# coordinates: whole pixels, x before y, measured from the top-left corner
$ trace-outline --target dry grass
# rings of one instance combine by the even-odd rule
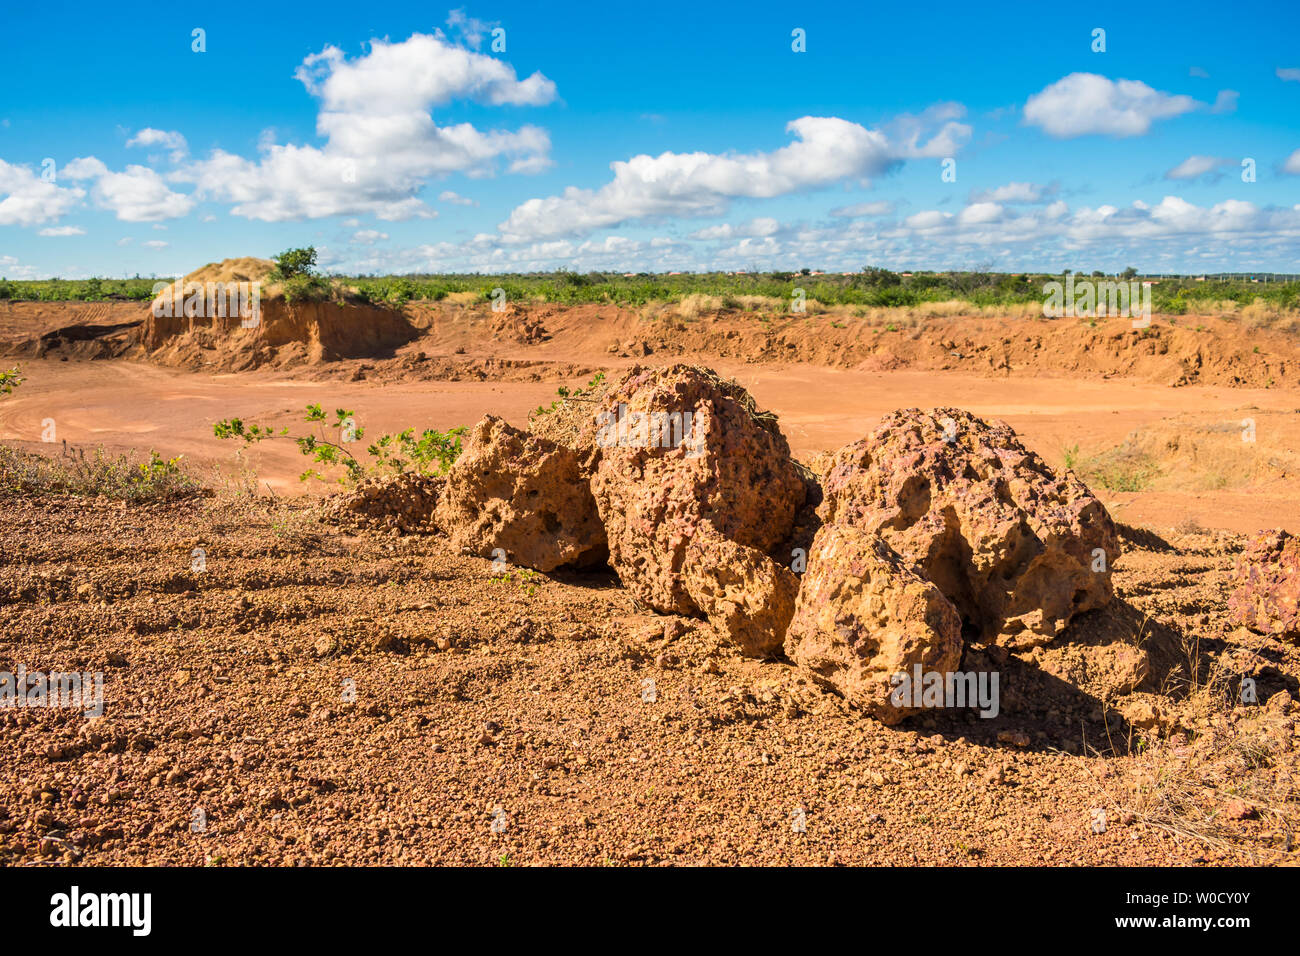
[[[65,443],[59,455],[42,455],[0,445],[0,495],[12,493],[28,495],[63,494],[131,501],[153,501],[206,493],[202,485],[180,469],[180,459],[164,459],[152,450],[146,458],[133,452],[113,454],[100,447],[87,454],[84,448],[69,447]]]
[[[1177,699],[1177,711],[1163,714],[1160,729],[1130,730],[1119,755],[1106,759],[1095,781],[1105,797],[1106,808],[1124,822],[1151,827],[1217,849],[1277,844],[1289,850],[1300,830],[1300,793],[1297,789],[1297,762],[1292,734],[1294,716],[1267,702],[1242,703],[1242,678],[1224,658],[1206,653],[1198,634],[1185,631],[1181,643],[1182,660],[1165,678],[1160,692],[1167,702]]]

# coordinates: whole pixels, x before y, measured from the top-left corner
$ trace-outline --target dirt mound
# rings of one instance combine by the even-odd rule
[[[493,311],[491,324],[492,336],[495,340],[513,342],[521,344],[535,344],[546,341],[551,336],[539,317],[532,315],[526,310],[512,303],[507,305],[500,311]]]
[[[434,532],[433,515],[444,482],[444,478],[407,473],[402,475],[371,477],[363,480],[351,492],[331,497],[323,506],[323,516],[326,521],[344,526],[361,527],[404,534]]]
[[[545,329],[546,337],[529,344],[509,332],[493,333],[494,315],[487,306],[418,302],[407,307],[428,332],[432,348],[480,353],[495,334],[530,354],[594,361],[616,358],[739,362],[756,363],[800,363],[866,371],[949,370],[992,376],[1040,376],[1051,373],[1090,378],[1126,377],[1172,386],[1195,384],[1237,387],[1283,387],[1300,385],[1300,337],[1283,329],[1253,327],[1240,317],[1198,316],[1156,316],[1147,328],[1134,329],[1129,318],[1049,319],[1041,317],[968,315],[912,317],[905,310],[879,315],[857,315],[850,309],[807,315],[728,309],[687,318],[651,308],[636,310],[610,305],[510,304],[514,329],[533,321]]]
[[[1093,484],[1120,491],[1161,490],[1186,491],[1210,491],[1247,486],[1260,487],[1284,481],[1300,472],[1300,413],[1271,411],[1245,406],[1232,415],[1184,414],[1167,418],[1132,431],[1118,446],[1078,454],[1077,471]]]
[[[163,289],[148,308],[136,341],[152,361],[175,367],[238,371],[269,365],[280,368],[324,363],[346,358],[382,355],[420,335],[402,312],[369,304],[349,290],[324,280],[314,299],[289,300],[284,286],[266,281],[275,263],[248,257],[208,264]]]

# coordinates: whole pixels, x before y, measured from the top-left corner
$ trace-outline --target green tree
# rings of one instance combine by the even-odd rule
[[[314,247],[288,249],[274,257],[277,267],[273,275],[274,279],[285,280],[300,276],[310,276],[315,274],[314,268],[317,261],[317,253]]]

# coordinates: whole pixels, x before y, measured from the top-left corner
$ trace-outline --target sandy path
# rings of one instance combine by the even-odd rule
[[[45,420],[53,419],[56,441],[156,450],[168,457],[181,454],[202,465],[232,463],[238,445],[214,438],[210,424],[228,416],[277,427],[300,425],[301,410],[309,401],[353,410],[371,437],[410,426],[444,428],[474,422],[489,411],[522,426],[530,409],[555,397],[554,383],[460,382],[306,382],[269,378],[265,374],[203,375],[128,361],[83,362],[31,361],[25,364],[26,384],[0,404],[0,440],[40,443]],[[1118,444],[1132,429],[1187,411],[1222,414],[1225,422],[1239,420],[1248,408],[1291,411],[1298,403],[1290,391],[1202,386],[1173,389],[1140,381],[986,377],[952,372],[843,370],[801,365],[719,364],[718,371],[738,378],[763,405],[777,411],[795,453],[805,457],[862,437],[880,416],[899,407],[957,405],[982,416],[1006,419],[1050,464],[1061,465],[1065,447],[1100,448]],[[1300,529],[1300,507],[1290,486],[1274,490],[1117,494],[1107,499],[1122,520],[1168,527],[1190,517],[1207,526],[1247,532],[1269,524]],[[306,462],[290,444],[270,442],[249,451],[248,463],[277,494],[297,494],[305,489],[297,479]]]

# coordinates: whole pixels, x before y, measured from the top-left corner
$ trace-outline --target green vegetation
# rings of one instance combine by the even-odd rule
[[[317,260],[317,254],[314,247],[288,249],[273,258],[277,268],[270,274],[271,281],[282,281],[301,276],[310,276],[316,274],[315,267]]]
[[[152,449],[146,461],[137,460],[131,453],[111,454],[100,447],[88,458],[84,450],[68,451],[58,456],[45,456],[0,445],[0,493],[45,494],[68,494],[131,501],[151,501],[191,495],[202,490],[200,484],[182,472],[180,467],[181,457],[165,459]]]
[[[176,277],[144,278],[137,276],[130,279],[107,279],[95,278],[80,280],[68,280],[56,278],[43,280],[8,280],[0,277],[0,300],[25,301],[129,301],[146,302],[154,299],[154,284],[171,282]]]
[[[19,376],[19,367],[15,366],[14,368],[7,370],[0,370],[0,395],[5,395],[10,394],[19,386],[23,383],[24,379]]]
[[[291,303],[328,301],[335,298],[337,289],[334,282],[318,273],[314,268],[317,260],[317,253],[314,247],[288,249],[274,257],[276,268],[267,276],[270,282],[279,284],[287,302]]]
[[[292,437],[287,427],[277,432],[266,426],[247,424],[240,418],[227,419],[214,423],[214,434],[221,439],[241,438],[246,446],[275,437],[291,437],[303,455],[310,458],[314,464],[343,470],[335,480],[349,486],[370,475],[414,473],[423,475],[444,474],[460,455],[466,427],[458,427],[442,432],[427,428],[418,437],[412,428],[399,433],[383,435],[364,449],[372,460],[364,463],[345,446],[361,440],[365,433],[351,410],[337,409],[331,423],[320,404],[309,404],[303,421],[316,427],[316,432]],[[301,481],[329,479],[313,467],[299,475]]]
[[[605,372],[598,372],[585,386],[572,390],[565,386],[560,386],[557,390],[558,398],[551,403],[549,407],[539,405],[533,414],[538,415],[550,414],[556,410],[563,401],[589,399],[598,389],[605,379]]]
[[[807,299],[827,306],[904,307],[956,300],[983,307],[1002,307],[1043,302],[1045,282],[1062,280],[1063,275],[995,273],[987,270],[901,273],[870,265],[852,274],[816,274],[807,268],[797,272],[653,274],[555,272],[493,275],[467,274],[325,277],[316,272],[316,249],[308,247],[286,250],[275,257],[278,266],[270,279],[282,284],[290,301],[329,298],[339,283],[352,287],[367,301],[399,307],[412,300],[439,301],[453,294],[484,303],[491,301],[494,289],[501,289],[509,302],[541,301],[562,304],[612,304],[633,308],[654,303],[678,303],[692,295],[719,298],[724,308],[737,308],[747,296],[789,301],[795,288],[803,289]],[[1222,302],[1245,308],[1258,301],[1275,310],[1300,310],[1300,280],[1257,282],[1244,278],[1198,280],[1194,277],[1162,277],[1152,287],[1153,310],[1159,313],[1177,315],[1209,309]],[[109,279],[16,281],[0,279],[0,299],[47,301],[150,300],[155,279],[130,279]],[[1132,266],[1120,278],[1143,279]],[[1102,281],[1110,278],[1094,270],[1092,277]]]

